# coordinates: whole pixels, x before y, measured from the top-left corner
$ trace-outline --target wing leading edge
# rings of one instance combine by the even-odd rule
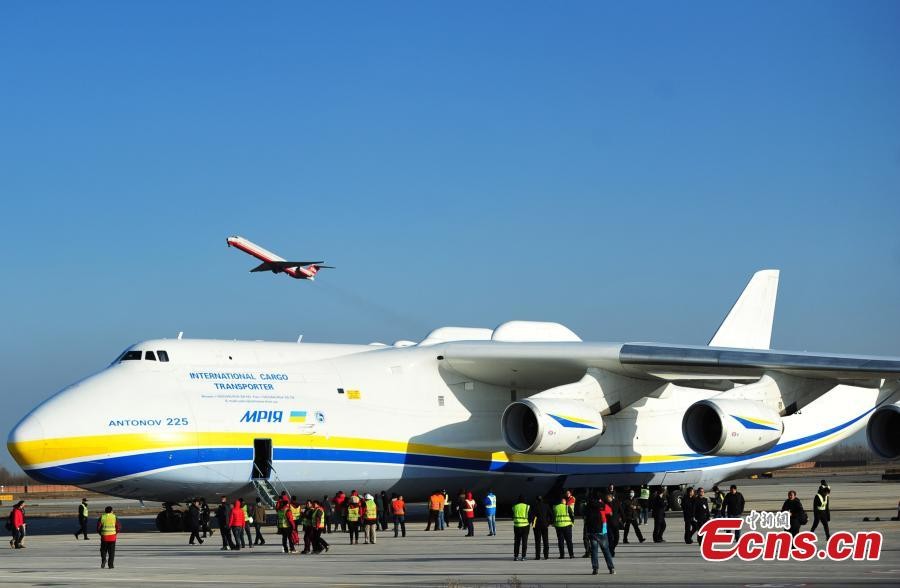
[[[513,343],[490,341],[449,342],[441,346],[438,356],[447,368],[472,379],[496,385],[528,389],[543,389],[578,381],[590,367],[634,378],[675,382],[707,379],[744,381],[759,379],[766,371],[777,371],[807,378],[834,380],[900,379],[900,358],[853,355],[824,354],[790,351],[716,348],[648,343],[594,343],[584,342]]]

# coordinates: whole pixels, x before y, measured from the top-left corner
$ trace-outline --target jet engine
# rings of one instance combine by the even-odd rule
[[[682,421],[682,432],[687,445],[695,452],[705,455],[738,456],[766,450],[774,446],[783,434],[783,424],[778,412],[759,402],[739,399],[706,399],[691,405],[686,411]]]
[[[875,453],[881,457],[889,459],[894,459],[900,456],[900,401],[893,404],[880,407],[871,415],[866,428],[866,434],[869,447]]]
[[[548,454],[563,454],[587,450],[596,445],[604,431],[604,426],[600,413],[592,409],[582,401],[552,398],[533,398],[514,402],[505,409],[501,419],[501,427],[506,443],[515,451],[521,453]]]

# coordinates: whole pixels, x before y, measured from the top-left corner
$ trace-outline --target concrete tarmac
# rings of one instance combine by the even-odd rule
[[[879,561],[742,562],[736,559],[716,564],[702,560],[697,545],[684,545],[681,513],[669,513],[665,544],[653,544],[649,539],[652,524],[642,528],[649,541],[619,545],[615,560],[617,575],[609,575],[601,558],[600,574],[592,577],[590,559],[582,559],[581,522],[575,523],[575,559],[560,560],[554,532],[551,528],[551,560],[534,561],[533,538],[529,539],[528,561],[512,561],[512,521],[498,520],[498,536],[488,538],[485,520],[476,519],[476,536],[468,538],[452,524],[448,530],[425,532],[420,515],[408,524],[407,537],[394,538],[392,531],[380,533],[376,545],[350,545],[345,534],[325,535],[332,548],[323,555],[288,555],[281,553],[280,538],[266,527],[267,545],[235,552],[222,552],[218,533],[201,546],[187,546],[188,534],[151,532],[153,516],[125,517],[114,570],[99,569],[99,542],[95,533],[89,541],[76,541],[71,534],[75,525],[72,519],[32,519],[25,550],[1,550],[0,585],[69,586],[108,584],[155,586],[186,585],[244,585],[435,586],[448,587],[486,585],[499,586],[654,585],[677,586],[801,586],[879,584],[900,585],[900,523],[887,520],[895,515],[899,485],[866,479],[853,481],[830,479],[833,490],[832,530],[881,531],[885,537]],[[738,481],[747,501],[747,510],[778,508],[788,489],[797,489],[808,512],[818,479]],[[881,522],[862,522],[863,516],[881,517]],[[825,538],[819,528],[819,547]]]

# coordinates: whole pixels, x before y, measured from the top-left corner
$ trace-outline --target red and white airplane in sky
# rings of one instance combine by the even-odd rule
[[[270,271],[274,273],[284,273],[296,279],[314,280],[319,270],[323,268],[333,268],[333,266],[322,265],[324,261],[289,261],[240,236],[232,236],[227,238],[227,245],[238,249],[262,261],[262,263],[249,271],[253,272]]]

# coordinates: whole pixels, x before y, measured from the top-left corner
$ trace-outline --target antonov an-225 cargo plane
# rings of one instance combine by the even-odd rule
[[[196,496],[250,495],[262,485],[304,496],[319,496],[353,488],[394,491],[421,498],[435,488],[492,488],[501,496],[546,493],[559,488],[619,484],[705,485],[808,460],[867,426],[871,449],[891,459],[900,453],[900,359],[769,350],[779,272],[770,269],[756,273],[707,346],[582,342],[571,330],[557,323],[512,321],[494,329],[440,327],[419,343],[390,346],[200,340],[148,340],[129,347],[107,368],[60,391],[27,414],[8,436],[9,451],[29,475],[42,481],[73,484],[110,495],[177,502]]]

